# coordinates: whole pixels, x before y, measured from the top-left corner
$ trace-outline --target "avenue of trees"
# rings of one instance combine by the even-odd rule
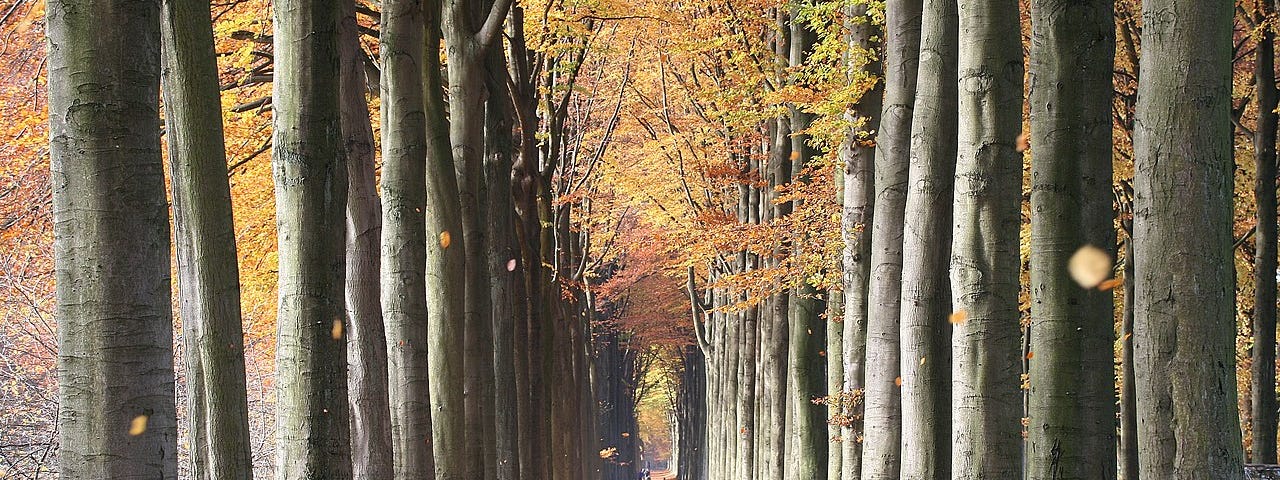
[[[249,479],[632,480],[650,465],[682,480],[1065,479],[1244,479],[1248,464],[1277,464],[1277,149],[1276,5],[1267,0],[637,0],[11,0],[0,3],[4,64],[31,78],[1,84],[11,118],[0,165],[0,313],[12,318],[0,335],[0,477]]]

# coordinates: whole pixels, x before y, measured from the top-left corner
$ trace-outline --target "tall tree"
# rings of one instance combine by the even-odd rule
[[[1113,0],[1093,0],[1075,3],[1065,8],[1055,0],[1031,1],[1032,32],[1030,58],[1030,124],[1033,149],[1031,172],[1032,233],[1030,249],[1032,306],[1029,413],[1028,479],[1114,479],[1116,475],[1116,429],[1113,360],[1114,324],[1113,299],[1110,289],[1085,288],[1068,274],[1068,263],[1078,250],[1082,256],[1100,249],[1113,258],[1116,238],[1112,205],[1112,76],[1115,47]]]
[[[919,480],[950,477],[951,467],[951,326],[948,322],[952,307],[947,268],[950,263],[952,232],[952,206],[957,153],[958,51],[958,21],[956,0],[925,0],[922,24],[920,65],[912,127],[911,161],[904,219],[901,323],[902,431],[901,478]]]
[[[163,1],[162,37],[164,58],[163,85],[172,186],[178,280],[185,353],[191,476],[199,480],[252,478],[252,472],[239,275],[230,189],[227,176],[218,75],[209,1]]]
[[[489,212],[485,223],[488,273],[492,309],[495,388],[495,446],[496,476],[498,480],[512,480],[521,478],[518,450],[519,446],[518,403],[510,400],[516,392],[516,377],[524,365],[518,360],[527,338],[520,330],[526,316],[524,292],[519,269],[520,249],[516,232],[516,220],[512,193],[513,119],[510,94],[506,85],[507,73],[505,58],[501,50],[494,48],[486,53],[486,80],[489,93],[486,104],[484,175]]]
[[[491,343],[488,304],[489,290],[485,275],[484,244],[478,216],[484,129],[484,53],[500,31],[511,0],[502,0],[488,9],[487,2],[448,1],[428,6],[427,51],[426,71],[428,139],[427,231],[439,241],[428,241],[429,329],[432,404],[437,479],[477,478],[493,470],[491,445],[469,442],[468,438],[484,438],[486,426],[476,419],[484,418],[483,408],[489,396],[479,392],[467,403],[463,386],[484,389],[479,383],[492,381],[492,355],[485,351]],[[438,46],[443,35],[449,52],[449,101],[445,104]],[[468,368],[479,369],[485,374],[468,382],[465,375]]]
[[[434,478],[428,362],[428,319],[426,273],[426,256],[428,238],[425,227],[426,203],[427,119],[424,102],[423,69],[425,38],[425,19],[421,2],[416,0],[385,0],[382,4],[382,20],[379,49],[382,71],[380,86],[383,163],[381,187],[383,213],[381,302],[386,332],[394,478],[398,480]]]
[[[391,478],[393,473],[392,434],[388,393],[387,348],[380,298],[380,267],[381,207],[376,187],[374,141],[366,92],[364,61],[355,9],[355,0],[342,0],[343,15],[340,23],[339,46],[342,69],[340,74],[342,139],[348,177],[348,192],[346,212],[346,304],[349,326],[347,330],[352,466],[354,478]]]
[[[58,332],[58,433],[60,473],[65,478],[177,478],[177,441],[169,253],[169,226],[159,134],[159,93],[161,58],[160,1],[52,0],[47,5],[49,123]]]
[[[273,158],[279,251],[279,295],[277,353],[277,478],[282,479],[339,479],[351,477],[348,413],[344,292],[347,173],[339,137],[340,126],[338,27],[342,9],[337,2],[318,0],[284,0],[275,3],[273,22],[275,65],[273,100]]]
[[[1278,92],[1276,84],[1275,57],[1275,28],[1271,16],[1273,8],[1270,0],[1258,1],[1256,15],[1263,23],[1255,54],[1254,73],[1258,116],[1254,134],[1254,144],[1256,167],[1255,201],[1257,222],[1254,278],[1255,290],[1253,321],[1253,344],[1251,370],[1251,414],[1253,438],[1251,456],[1252,463],[1274,464],[1277,460],[1277,403],[1275,379],[1277,292],[1277,214],[1276,199],[1277,153],[1276,149]]]
[[[885,84],[874,168],[875,211],[872,225],[868,323],[866,342],[865,422],[861,478],[869,480],[898,478],[900,474],[901,416],[899,345],[903,252],[903,224],[908,185],[913,110],[919,66],[922,4],[920,0],[886,2],[885,21]]]
[[[960,48],[958,60],[959,92],[958,113],[959,117],[951,277],[953,304],[968,318],[953,330],[952,479],[1015,478],[1021,474],[1021,451],[1020,336],[1018,303],[1019,281],[1019,238],[1022,161],[1016,145],[1020,130],[1023,82],[1023,63],[1018,2],[1014,0],[983,1],[963,0],[958,2]]]
[[[843,178],[841,232],[845,244],[842,255],[843,315],[842,371],[843,381],[839,400],[842,415],[840,480],[861,479],[862,443],[856,440],[861,433],[860,410],[857,395],[863,390],[865,377],[865,353],[868,318],[868,285],[870,277],[871,253],[870,225],[873,215],[875,196],[874,188],[875,132],[879,131],[880,113],[883,100],[884,82],[879,78],[874,78],[874,85],[861,95],[856,109],[846,114],[862,116],[862,124],[848,133],[839,153],[843,164]],[[857,78],[861,75],[880,77],[884,69],[879,52],[880,29],[869,14],[867,3],[856,3],[849,7],[849,41],[850,77]]]
[[[1233,171],[1231,119],[1232,4],[1223,2],[1191,2],[1172,0],[1143,1],[1142,54],[1134,137],[1135,179],[1134,227],[1136,283],[1134,335],[1140,466],[1143,477],[1165,479],[1216,478],[1242,478],[1242,453],[1236,403],[1233,244],[1231,225]]]
[[[787,426],[790,436],[787,446],[787,466],[784,470],[788,478],[825,479],[828,449],[825,409],[813,402],[814,398],[825,396],[825,360],[821,354],[825,344],[825,322],[821,317],[825,312],[825,295],[806,280],[793,289],[787,312],[787,391],[789,419]],[[798,183],[808,183],[806,168],[811,160],[822,155],[810,142],[809,128],[816,116],[797,105],[790,106],[789,162],[783,164],[791,169],[789,178]],[[802,66],[810,59],[818,36],[798,7],[793,9],[789,23],[790,31],[789,65]],[[794,245],[793,255],[800,255],[800,245]]]

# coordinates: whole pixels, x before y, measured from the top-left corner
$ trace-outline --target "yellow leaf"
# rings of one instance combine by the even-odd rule
[[[148,422],[148,415],[137,415],[131,422],[129,431],[129,435],[134,436],[138,436],[142,434],[146,431]]]
[[[962,324],[966,322],[968,318],[967,311],[963,310],[958,310],[949,315],[949,323],[956,325]]]
[[[332,325],[331,331],[331,335],[333,339],[338,340],[342,338],[344,325],[341,319],[335,319]]]
[[[451,241],[451,234],[447,231],[442,231],[439,236],[439,241],[441,248],[446,249],[450,247]]]

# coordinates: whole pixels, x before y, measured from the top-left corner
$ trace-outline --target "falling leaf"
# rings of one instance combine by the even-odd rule
[[[1110,275],[1112,268],[1112,261],[1110,256],[1100,248],[1090,245],[1086,245],[1078,250],[1071,258],[1068,263],[1068,270],[1073,280],[1077,282],[1081,287],[1088,289],[1096,287]]]
[[[1026,355],[1026,358],[1029,360],[1034,358],[1034,352],[1028,351]]]
[[[825,357],[826,355],[826,351],[824,350],[820,350],[817,354],[821,357]]]
[[[506,265],[507,271],[512,272],[516,270],[517,266],[517,259],[513,258],[509,260],[508,261]]]
[[[1124,278],[1114,278],[1105,281],[1098,285],[1098,291],[1108,291],[1124,284]]]
[[[1016,152],[1024,152],[1030,148],[1030,141],[1028,133],[1024,131],[1017,137],[1016,142]]]
[[[1122,337],[1122,341],[1127,341],[1132,337],[1132,333],[1127,333]]]
[[[962,324],[966,322],[968,318],[967,311],[963,310],[958,310],[949,315],[949,323],[956,325]]]
[[[442,231],[439,236],[439,241],[441,248],[446,249],[450,247],[451,241],[451,234],[447,231]]]
[[[333,339],[338,340],[342,339],[343,331],[343,321],[340,319],[335,319],[332,325],[331,330],[331,335]]]
[[[901,387],[903,384],[903,380],[901,376],[895,378],[895,385]]]
[[[138,436],[142,434],[146,431],[148,424],[148,415],[137,415],[131,422],[129,431],[129,435],[134,436]]]
[[[925,365],[926,361],[926,357],[921,357],[919,363],[921,366]]]
[[[624,438],[629,438],[631,434],[628,432],[622,432],[621,435]]]

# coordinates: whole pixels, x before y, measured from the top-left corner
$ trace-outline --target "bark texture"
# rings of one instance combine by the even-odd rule
[[[885,20],[884,95],[874,168],[875,210],[871,233],[871,256],[866,345],[865,422],[861,471],[863,480],[890,480],[899,478],[902,421],[899,354],[900,316],[903,256],[903,226],[910,158],[913,110],[915,101],[920,52],[922,2],[918,0],[886,2]]]
[[[388,386],[392,441],[393,477],[398,480],[434,478],[428,361],[428,319],[426,273],[427,242],[438,242],[428,236],[425,228],[426,192],[427,130],[423,82],[425,16],[418,0],[385,0],[382,5],[382,25],[380,30],[382,142],[382,264],[381,301],[388,355]]]
[[[276,373],[277,408],[276,471],[278,479],[343,479],[351,476],[347,380],[346,325],[344,301],[345,252],[345,213],[347,190],[347,173],[340,139],[338,26],[342,10],[337,2],[314,0],[283,0],[274,5],[275,76],[273,98],[274,116],[273,155],[279,255],[279,295]]]
[[[1235,376],[1234,272],[1232,254],[1232,152],[1231,115],[1232,4],[1181,0],[1149,0],[1143,3],[1142,55],[1134,138],[1135,172],[1134,238],[1136,258],[1134,338],[1140,466],[1143,477],[1154,479],[1240,479],[1243,474]]]
[[[1014,0],[983,1],[963,0],[958,2],[960,44],[958,62],[959,90],[959,119],[951,279],[954,308],[965,311],[967,319],[953,329],[952,479],[992,479],[1015,478],[1021,474],[1021,449],[1020,334],[1018,304],[1019,280],[1019,237],[1022,161],[1016,145],[1021,123],[1023,71],[1018,2]]]
[[[47,3],[49,125],[57,310],[59,407],[57,420],[60,474],[64,478],[177,478],[177,445],[169,251],[169,226],[159,134],[159,96],[161,49],[161,6],[159,0],[55,0]],[[135,424],[146,427],[139,435],[130,434]]]
[[[902,479],[922,480],[950,477],[951,468],[951,326],[948,322],[952,307],[948,273],[951,251],[952,206],[956,166],[958,81],[957,76],[958,44],[958,23],[956,0],[924,0],[919,71],[911,138],[911,160],[904,219],[901,317],[902,437]]]
[[[355,478],[391,478],[393,474],[391,424],[388,394],[387,347],[380,298],[380,269],[381,206],[376,187],[374,141],[366,92],[367,87],[354,0],[344,0],[340,31],[341,130],[348,177],[346,252],[346,304],[349,326],[347,333],[352,469]]]
[[[217,68],[209,3],[205,1],[165,1],[163,5],[162,36],[164,57],[163,84],[171,178],[178,277],[186,371],[188,429],[192,478],[202,480],[252,478],[252,473],[237,251],[225,155]]]
[[[1110,289],[1085,289],[1070,277],[1067,263],[1083,246],[1101,249],[1114,259],[1115,241],[1112,186],[1112,75],[1115,47],[1113,0],[1074,2],[1038,0],[1031,2],[1032,30],[1030,73],[1030,110],[1032,155],[1031,180],[1032,231],[1030,248],[1032,308],[1029,411],[1028,474],[1029,479],[1114,479],[1116,475],[1116,428],[1113,360],[1114,324],[1113,297]]]

